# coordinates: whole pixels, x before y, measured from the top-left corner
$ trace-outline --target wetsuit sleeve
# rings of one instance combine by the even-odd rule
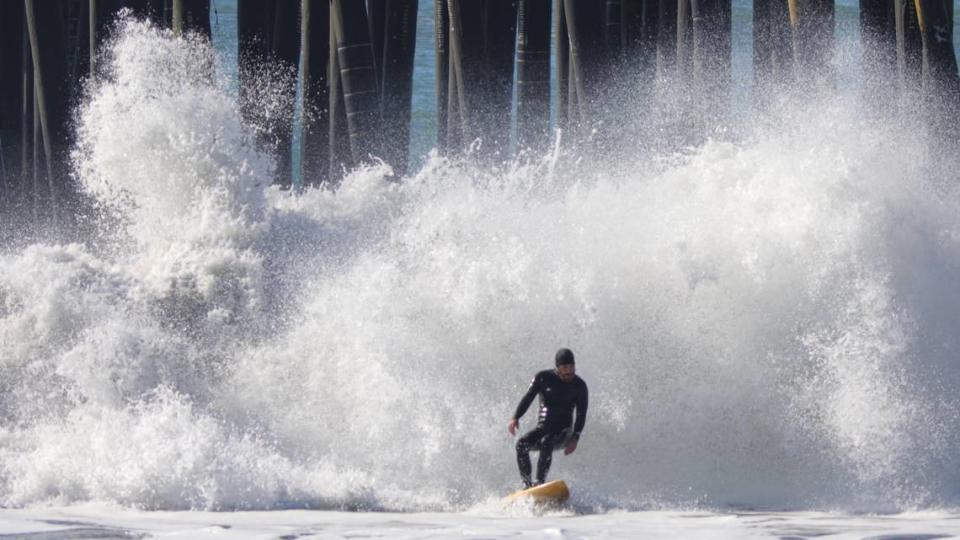
[[[586,384],[583,384],[582,391],[575,404],[576,410],[576,418],[574,426],[574,435],[579,438],[580,434],[584,427],[588,405],[588,392]]]
[[[540,377],[535,376],[527,392],[521,400],[514,414],[514,418],[518,419],[523,416],[536,396],[540,391]]]

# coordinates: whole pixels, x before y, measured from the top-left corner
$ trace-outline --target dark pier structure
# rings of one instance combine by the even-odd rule
[[[567,132],[566,141],[583,141],[597,132],[613,138],[611,111],[634,103],[638,108],[656,83],[688,95],[698,114],[722,116],[731,86],[732,0],[433,0],[434,27],[418,29],[434,33],[438,149],[496,163],[522,151],[541,151],[553,140],[555,128]],[[246,120],[258,126],[262,144],[276,155],[276,184],[289,187],[297,177],[304,186],[335,186],[345,170],[375,158],[386,160],[400,177],[407,171],[418,0],[237,0],[240,101]],[[69,113],[80,97],[81,80],[97,70],[97,53],[117,12],[125,8],[179,34],[190,32],[211,35],[211,0],[5,0],[0,3],[0,201],[55,221],[72,200],[65,167],[70,146]],[[953,43],[953,2],[948,0],[860,0],[860,21],[865,65],[864,91],[873,103],[908,102],[936,135],[951,134],[957,123],[960,85]],[[775,90],[831,88],[836,78],[832,61],[835,19],[834,0],[753,0],[753,103],[762,109]],[[256,90],[261,84],[265,66],[285,75],[277,90],[299,98],[284,114],[260,118]]]

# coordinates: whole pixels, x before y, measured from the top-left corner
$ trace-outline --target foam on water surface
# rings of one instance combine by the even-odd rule
[[[42,508],[23,510],[0,510],[0,529],[18,538],[55,538],[64,540],[90,538],[141,538],[230,539],[384,537],[400,539],[427,538],[442,539],[463,537],[506,538],[526,537],[545,538],[670,539],[674,538],[711,539],[827,538],[840,540],[869,538],[891,540],[928,540],[960,537],[956,514],[941,512],[914,512],[893,516],[860,515],[820,512],[765,513],[761,512],[724,513],[700,511],[679,511],[613,512],[601,515],[550,514],[505,515],[501,513],[425,513],[355,512],[290,510],[267,512],[145,512],[94,504],[84,504],[66,508]]]
[[[97,239],[69,245],[37,244],[0,255],[0,505],[105,501],[149,509],[267,509],[295,507],[418,510],[465,509],[514,490],[518,482],[506,421],[534,372],[548,366],[556,347],[572,347],[593,399],[579,451],[555,460],[553,476],[566,478],[582,510],[707,506],[890,510],[956,505],[960,469],[956,351],[960,345],[960,207],[953,164],[933,161],[923,140],[908,129],[863,119],[854,101],[836,95],[749,121],[742,136],[699,142],[678,152],[624,152],[611,161],[577,159],[575,149],[498,167],[431,156],[419,171],[400,182],[388,181],[389,165],[375,164],[350,172],[337,192],[311,189],[296,197],[267,186],[273,167],[243,123],[233,95],[212,75],[213,54],[204,42],[177,40],[143,23],[125,22],[107,60],[107,69],[78,112],[77,178],[105,215]]]

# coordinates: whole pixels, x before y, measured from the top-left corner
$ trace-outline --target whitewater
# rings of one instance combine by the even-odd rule
[[[76,113],[72,179],[91,201],[96,227],[72,241],[7,241],[0,259],[0,538],[227,537],[556,537],[960,537],[960,392],[960,202],[954,157],[934,157],[929,141],[908,122],[866,117],[854,97],[833,94],[772,108],[735,130],[669,150],[644,148],[596,158],[559,138],[549,152],[498,164],[431,153],[419,170],[400,180],[379,160],[349,172],[337,189],[309,187],[293,194],[270,186],[274,165],[242,118],[231,85],[212,74],[219,60],[208,42],[176,38],[143,22],[125,19]],[[551,477],[565,479],[574,491],[570,506],[545,511],[499,503],[519,482],[507,421],[535,371],[548,367],[557,347],[573,348],[592,395],[587,427],[577,453],[555,458]]]

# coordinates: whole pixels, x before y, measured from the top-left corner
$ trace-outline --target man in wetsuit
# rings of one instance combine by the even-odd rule
[[[539,450],[539,457],[537,467],[537,485],[544,483],[552,461],[552,453],[555,447],[563,446],[565,456],[575,451],[585,422],[588,400],[587,384],[575,374],[574,354],[569,349],[563,348],[556,353],[554,370],[545,370],[536,374],[526,394],[522,399],[508,425],[509,434],[515,435],[519,426],[519,419],[525,413],[536,396],[540,397],[539,417],[536,427],[521,437],[516,444],[518,465],[525,489],[532,486],[530,450]],[[576,408],[576,422],[572,420]]]

